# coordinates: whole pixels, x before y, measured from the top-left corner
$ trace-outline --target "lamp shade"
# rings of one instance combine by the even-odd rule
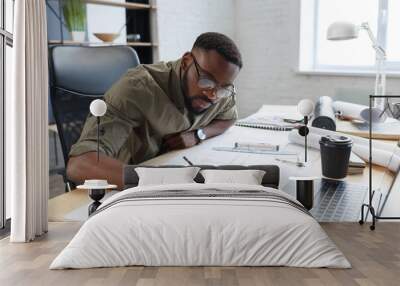
[[[312,101],[308,99],[304,99],[300,101],[297,106],[298,112],[303,116],[310,116],[314,109],[314,105]]]
[[[102,100],[101,99],[97,99],[93,101],[92,101],[90,105],[90,111],[93,116],[99,117],[103,116],[106,112],[107,111],[107,107],[106,103]]]
[[[359,27],[352,23],[346,22],[334,22],[328,27],[327,34],[327,39],[330,40],[346,40],[353,39],[358,37]]]

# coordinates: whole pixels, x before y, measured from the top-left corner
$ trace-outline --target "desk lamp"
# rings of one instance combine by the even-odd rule
[[[104,197],[106,189],[113,189],[117,187],[116,185],[112,185],[108,184],[107,180],[101,179],[103,180],[95,179],[89,179],[85,180],[84,184],[76,187],[79,189],[85,189],[89,191],[89,197],[95,201],[90,205],[89,205],[88,209],[89,217],[101,204],[100,200]],[[99,163],[99,147],[100,125],[100,117],[104,115],[107,110],[107,106],[105,102],[100,99],[93,100],[90,105],[90,113],[97,118],[97,163]]]
[[[385,67],[386,57],[386,53],[383,47],[379,44],[377,40],[373,34],[368,23],[366,22],[361,23],[359,26],[352,23],[344,22],[334,22],[328,27],[327,34],[327,39],[332,41],[347,40],[353,39],[357,38],[360,30],[365,30],[367,33],[372,43],[372,48],[375,50],[376,54],[375,58],[377,71],[376,72],[375,91],[375,95],[385,95],[386,89],[386,76]],[[378,108],[383,111],[388,103],[387,98],[375,98],[374,107]]]
[[[312,101],[308,99],[304,99],[299,102],[297,107],[298,111],[304,118],[304,124],[303,126],[299,128],[299,133],[300,135],[305,137],[305,164],[307,161],[307,136],[309,132],[309,130],[307,126],[309,117],[312,113],[314,109],[314,105]]]
[[[97,100],[92,101],[90,105],[90,111],[92,115],[96,117],[97,121],[97,162],[99,162],[99,145],[100,123],[100,117],[104,115],[105,114],[107,110],[107,106],[105,102],[104,101],[100,99],[95,99]]]

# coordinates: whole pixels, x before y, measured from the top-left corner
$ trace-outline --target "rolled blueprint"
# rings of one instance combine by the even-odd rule
[[[310,127],[310,132],[307,137],[309,147],[317,149],[320,149],[319,142],[322,136],[331,135],[341,135],[349,137],[353,140],[352,152],[353,152],[365,161],[368,162],[369,160],[369,140],[355,136],[350,136],[346,134],[331,131],[317,128]],[[372,151],[372,163],[387,168],[393,172],[397,172],[400,166],[400,154],[395,154],[392,146],[383,142],[375,142],[374,140]],[[304,137],[298,134],[298,130],[292,130],[289,134],[288,138],[289,142],[300,145],[304,146]]]
[[[328,96],[321,96],[316,104],[314,111],[314,118],[312,122],[312,126],[319,128],[336,131],[336,129],[335,116],[333,107],[333,103],[332,99]]]
[[[355,104],[347,102],[340,101],[334,101],[333,106],[336,112],[340,113],[340,115],[348,118],[353,119],[365,121],[369,122],[369,107],[365,105]],[[377,123],[384,122],[387,117],[386,113],[382,113],[381,109],[372,106],[371,112],[372,110],[372,122]]]
[[[345,136],[352,139],[354,144],[356,144],[368,147],[369,145],[369,139],[357,136],[347,134],[339,132],[335,132],[327,130],[322,130],[318,128],[309,127],[310,131],[310,133],[317,134],[322,135],[320,136],[333,135]],[[384,142],[380,141],[373,141],[373,147],[376,148],[384,150],[392,150],[393,146]]]

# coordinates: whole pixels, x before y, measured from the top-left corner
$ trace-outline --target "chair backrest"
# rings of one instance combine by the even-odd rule
[[[139,65],[139,60],[136,51],[128,46],[102,46],[98,47],[76,46],[52,46],[49,51],[50,98],[57,126],[65,162],[66,165],[68,161],[68,156],[71,146],[79,139],[81,132],[89,111],[89,106],[92,100],[103,97],[105,93],[128,69]]]

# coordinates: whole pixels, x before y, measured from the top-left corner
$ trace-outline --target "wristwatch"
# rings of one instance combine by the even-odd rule
[[[200,143],[206,139],[206,135],[204,131],[202,130],[204,129],[199,128],[201,129],[197,129],[194,134],[195,134],[195,136],[198,141],[198,143]]]

